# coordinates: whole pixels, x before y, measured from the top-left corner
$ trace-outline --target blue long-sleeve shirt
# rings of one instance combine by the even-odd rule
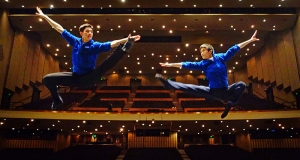
[[[72,72],[78,75],[81,75],[86,74],[94,70],[96,65],[96,60],[99,54],[103,52],[109,51],[111,48],[111,42],[103,42],[105,43],[96,42],[91,39],[89,42],[83,43],[81,38],[76,37],[66,30],[64,30],[61,35],[73,48],[72,49],[72,62],[73,66],[72,68]]]
[[[199,62],[182,62],[182,68],[190,69],[195,70],[200,70],[204,71],[205,75],[209,82],[209,87],[212,88],[223,88],[228,87],[228,83],[227,72],[226,62],[234,56],[240,49],[239,45],[234,45],[225,52],[227,53],[221,53],[217,54],[213,52],[212,57],[213,55],[213,60],[203,60]]]

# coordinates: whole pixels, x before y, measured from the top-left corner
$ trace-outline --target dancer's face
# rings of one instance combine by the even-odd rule
[[[202,57],[202,59],[208,59],[212,57],[212,50],[208,50],[207,48],[200,48],[200,52]]]
[[[93,36],[93,32],[92,28],[88,27],[87,27],[82,31],[84,32],[80,32],[80,34],[82,37],[83,42],[87,42],[91,40]]]

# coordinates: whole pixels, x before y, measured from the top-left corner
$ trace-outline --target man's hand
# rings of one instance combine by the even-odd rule
[[[163,67],[172,67],[172,63],[158,63]]]
[[[251,42],[258,41],[260,40],[257,38],[256,39],[257,30],[256,30],[251,38],[250,37]]]
[[[46,17],[45,16],[45,15],[39,7],[36,7],[37,13],[36,11],[36,15],[40,16],[42,18]]]
[[[140,40],[140,35],[132,36],[130,35],[132,34],[129,34],[128,39],[130,38],[134,38],[134,41],[136,41]]]

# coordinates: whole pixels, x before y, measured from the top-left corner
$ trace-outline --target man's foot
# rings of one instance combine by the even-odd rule
[[[232,102],[229,101],[227,105],[226,104],[225,109],[221,116],[222,119],[226,117],[227,116],[229,112],[232,107]]]
[[[126,43],[122,46],[122,50],[125,52],[129,52],[129,51],[131,47],[134,43],[134,38],[129,38]]]
[[[157,78],[164,79],[164,78],[161,74],[157,73],[156,72],[155,78]]]

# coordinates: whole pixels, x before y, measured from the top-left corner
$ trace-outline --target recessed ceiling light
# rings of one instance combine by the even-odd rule
[[[154,31],[154,29],[151,30]]]
[[[223,45],[224,44],[220,44],[221,48]]]
[[[219,22],[220,21],[223,19],[219,18]]]
[[[129,71],[126,72],[129,73]]]
[[[110,30],[113,31],[113,29]]]
[[[222,4],[221,4],[218,6],[222,7]]]
[[[252,3],[250,6],[251,7],[253,7]]]
[[[281,7],[281,4],[279,4],[278,7]]]
[[[84,8],[84,5],[81,5],[82,8]]]
[[[136,33],[135,29],[134,31],[133,29],[133,33]]]
[[[127,19],[130,21],[131,21],[131,19]]]
[[[137,7],[140,7],[140,5],[137,5]]]
[[[169,33],[173,33],[172,29],[171,31],[170,29]]]
[[[143,28],[143,26],[140,26],[140,28]]]
[[[180,51],[180,48],[178,48],[177,51]]]
[[[121,28],[120,24],[118,27],[119,28]]]
[[[187,47],[190,45],[187,43],[184,45]]]
[[[50,44],[45,45],[48,47],[50,47]]]
[[[23,8],[26,6],[22,5],[22,9]]]
[[[187,26],[184,27],[187,28]]]
[[[50,9],[54,8],[54,5],[50,5]]]
[[[254,28],[254,25],[251,25],[251,28]]]
[[[56,56],[59,54],[55,53],[55,57]]]
[[[266,22],[266,19],[264,19],[263,22]]]
[[[169,5],[165,5],[166,9],[168,6]]]
[[[206,24],[204,27],[205,28],[207,28]]]
[[[125,0],[121,0],[121,2],[125,2]]]
[[[196,7],[196,5],[193,6]]]
[[[163,25],[162,28],[165,28],[165,25]]]
[[[113,5],[109,5],[109,8],[113,7],[111,6]]]

